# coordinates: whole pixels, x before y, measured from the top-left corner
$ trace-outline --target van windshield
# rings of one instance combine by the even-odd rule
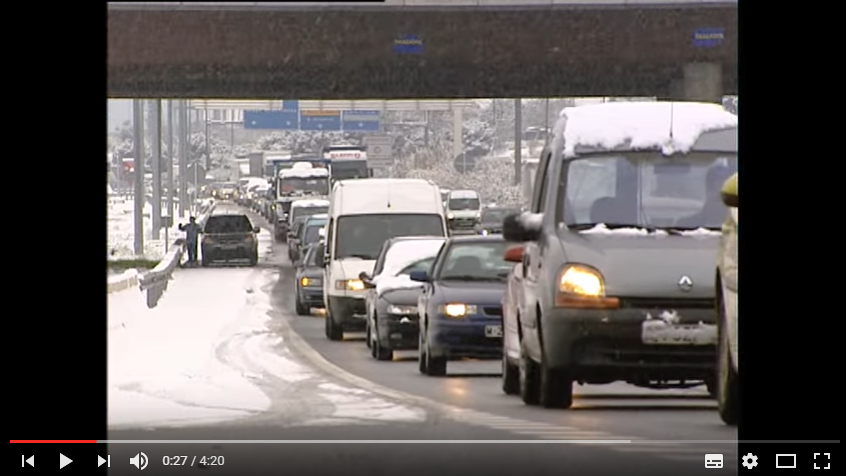
[[[569,228],[584,229],[603,224],[608,227],[633,227],[649,229],[695,229],[702,228],[719,230],[726,218],[727,210],[720,197],[720,191],[724,181],[737,171],[737,155],[696,153],[668,158],[660,154],[640,152],[610,156],[591,156],[570,161],[563,168],[557,215]]]
[[[370,260],[376,260],[385,241],[394,237],[407,236],[445,236],[444,224],[442,216],[437,214],[375,214],[373,215],[357,215],[343,216],[338,219],[334,259],[355,258]]]

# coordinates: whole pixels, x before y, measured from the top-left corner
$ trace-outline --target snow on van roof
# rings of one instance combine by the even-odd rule
[[[324,207],[328,207],[330,203],[328,200],[316,199],[300,199],[292,202],[291,207]]]
[[[410,280],[409,276],[398,274],[405,268],[421,260],[435,258],[446,238],[425,239],[402,241],[398,241],[391,246],[386,255],[383,270],[379,275],[372,277],[378,296],[392,289],[406,289],[420,287],[421,283]]]
[[[633,149],[660,149],[666,155],[688,152],[704,132],[738,127],[738,117],[725,110],[721,105],[690,102],[616,102],[563,108],[554,132],[559,136],[563,133],[565,158],[577,156],[576,149],[582,147],[594,147],[609,149],[627,146]]]
[[[475,191],[471,190],[453,190],[449,192],[450,198],[478,198],[479,194]]]
[[[329,176],[329,170],[322,168],[293,168],[291,169],[284,169],[279,171],[278,176],[280,178],[321,178]]]

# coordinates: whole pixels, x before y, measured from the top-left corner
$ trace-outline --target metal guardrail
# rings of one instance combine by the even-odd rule
[[[156,306],[164,294],[172,277],[173,272],[178,268],[182,260],[183,255],[186,249],[185,238],[177,238],[168,252],[155,268],[141,275],[138,280],[139,287],[142,292],[146,292],[146,300],[148,309]],[[202,211],[197,223],[203,226],[216,207],[216,203],[211,203],[206,209]]]

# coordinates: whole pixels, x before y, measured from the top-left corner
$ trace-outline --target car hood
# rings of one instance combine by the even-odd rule
[[[715,273],[720,234],[715,233],[687,236],[654,234],[644,235],[607,232],[603,234],[580,233],[562,229],[559,234],[567,261],[591,266],[600,271],[605,280],[606,292],[609,296],[634,297],[690,298],[710,298],[714,296]],[[694,285],[687,292],[681,288],[680,282],[686,275]]]
[[[383,292],[380,296],[380,298],[392,304],[401,305],[416,305],[421,292],[422,286],[421,287],[415,288],[395,289]]]
[[[441,281],[437,283],[438,289],[438,301],[443,302],[451,302],[472,304],[491,305],[500,305],[507,282],[445,282]]]

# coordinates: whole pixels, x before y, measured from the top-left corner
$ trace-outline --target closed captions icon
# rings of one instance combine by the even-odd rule
[[[716,469],[723,468],[723,460],[724,462],[723,454],[705,454],[705,468],[712,468]]]
[[[144,470],[148,464],[148,459],[146,455],[142,452],[135,455],[134,457],[130,458],[130,464],[134,466],[140,470]]]

